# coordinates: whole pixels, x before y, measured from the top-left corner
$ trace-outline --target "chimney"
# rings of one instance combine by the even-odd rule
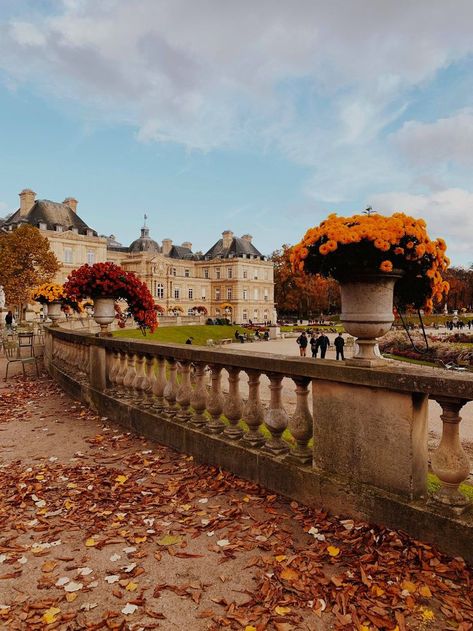
[[[192,251],[192,243],[187,241],[182,243],[182,247],[187,248]]]
[[[162,252],[164,256],[170,255],[168,254],[170,253],[172,246],[172,240],[170,239],[163,239],[162,242]]]
[[[20,217],[22,218],[26,217],[33,206],[35,202],[36,193],[30,189],[24,189],[19,193],[20,201]]]
[[[73,211],[73,212],[77,213],[77,206],[78,202],[75,198],[71,197],[67,197],[63,202],[63,204],[68,205]]]
[[[226,230],[222,232],[223,242],[223,248],[224,250],[228,249],[231,245],[233,238],[234,234],[231,230]]]
[[[252,235],[246,234],[244,235],[242,235],[241,239],[249,243],[251,243],[253,238]]]

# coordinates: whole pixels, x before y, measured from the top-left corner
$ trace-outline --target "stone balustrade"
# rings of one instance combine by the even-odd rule
[[[473,518],[470,504],[459,488],[470,472],[470,463],[460,442],[461,407],[473,398],[473,375],[444,373],[438,369],[390,364],[385,367],[363,368],[329,360],[316,360],[183,345],[160,344],[120,338],[96,337],[86,333],[50,328],[46,335],[45,360],[48,370],[68,392],[130,429],[194,456],[197,460],[220,466],[297,500],[324,507],[337,513],[369,519],[393,527],[398,527],[473,561]],[[440,481],[440,489],[435,494],[428,494],[428,397],[437,401],[442,407],[443,435],[430,465]],[[294,411],[285,410],[283,392],[291,382],[296,401]],[[262,401],[262,375],[269,383],[267,401]],[[241,394],[245,382],[245,397]]]

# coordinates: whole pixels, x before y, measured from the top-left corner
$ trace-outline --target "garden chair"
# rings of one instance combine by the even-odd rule
[[[21,356],[21,348],[18,340],[4,340],[2,344],[5,358],[7,362],[5,376],[5,381],[7,381],[9,368],[10,364],[17,363],[21,363],[24,377],[26,374],[25,365],[33,363],[35,364],[37,377],[39,377],[39,372],[37,359],[33,353],[27,356]]]
[[[440,358],[438,361],[440,366],[446,369],[446,370],[463,372],[467,370],[467,368],[463,366],[460,366],[453,362],[443,362]]]

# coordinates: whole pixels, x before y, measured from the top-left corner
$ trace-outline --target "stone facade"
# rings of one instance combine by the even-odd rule
[[[23,223],[29,223],[39,228],[49,240],[53,251],[61,263],[61,268],[56,277],[56,282],[63,283],[71,271],[85,263],[112,261],[135,273],[147,284],[157,304],[161,306],[166,314],[191,315],[199,310],[211,317],[226,317],[237,323],[275,321],[273,264],[264,257],[254,246],[250,234],[238,238],[229,230],[224,231],[221,238],[204,254],[192,251],[192,243],[186,242],[177,246],[167,237],[159,244],[149,236],[149,230],[145,225],[141,230],[141,235],[128,246],[123,246],[116,241],[114,236],[100,236],[77,215],[77,200],[68,197],[61,203],[36,199],[36,194],[28,188],[20,192],[20,208],[0,224],[1,230],[11,230]]]

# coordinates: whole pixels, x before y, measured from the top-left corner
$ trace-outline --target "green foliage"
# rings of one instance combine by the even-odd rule
[[[215,325],[189,325],[184,326],[158,327],[153,334],[148,334],[145,339],[152,341],[170,343],[179,343],[184,344],[189,337],[193,337],[193,344],[205,346],[208,339],[218,340],[230,338],[235,342],[235,330],[243,331],[242,327],[223,325],[219,326]],[[142,332],[138,329],[117,331],[113,334],[118,337],[133,338],[139,338],[143,340]]]

